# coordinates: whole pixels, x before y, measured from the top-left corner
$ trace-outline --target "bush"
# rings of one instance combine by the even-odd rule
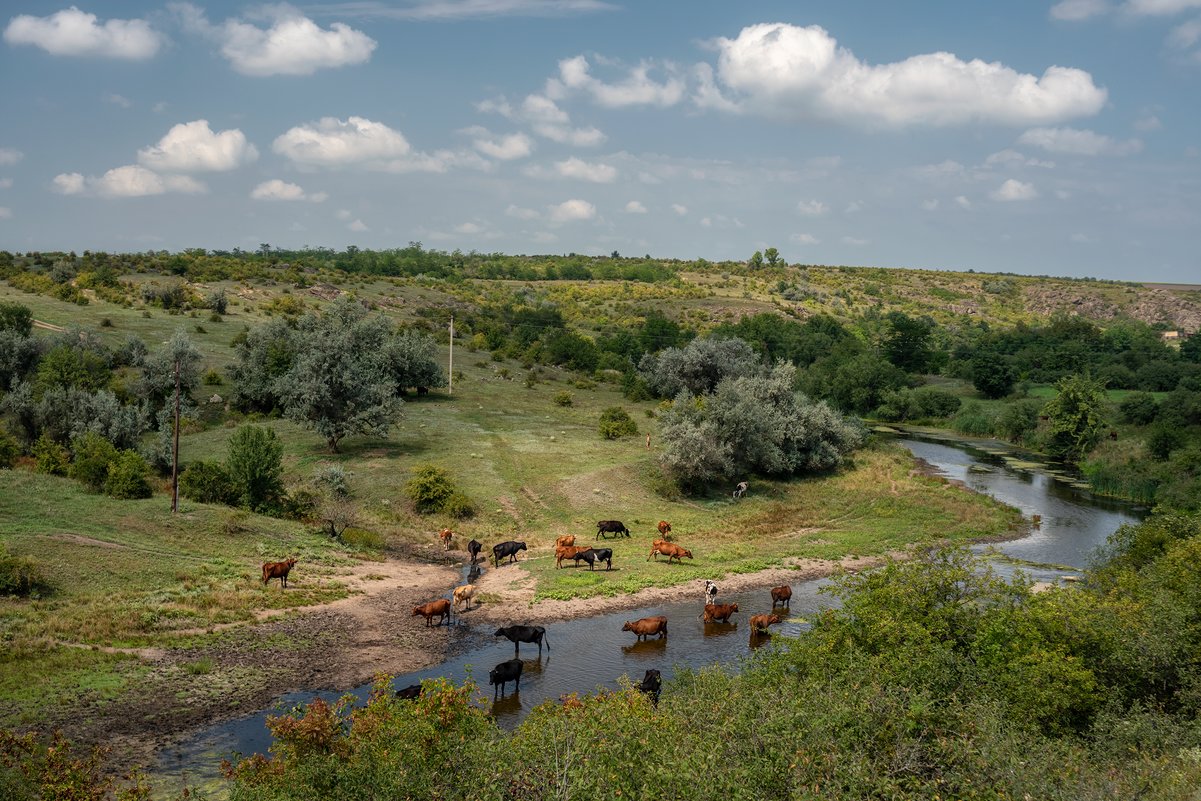
[[[92,491],[99,492],[103,490],[108,477],[109,466],[118,458],[118,450],[110,441],[93,432],[88,432],[73,442],[74,460],[69,472],[70,477],[81,482]]]
[[[626,436],[636,435],[639,431],[635,422],[621,407],[609,407],[601,413],[599,424],[599,431],[601,436],[606,439],[616,439]]]
[[[457,520],[469,519],[474,516],[475,512],[473,501],[467,496],[460,492],[454,492],[443,504],[440,510],[443,513]]]
[[[243,426],[236,431],[230,439],[227,466],[232,483],[240,504],[254,511],[267,511],[275,509],[284,493],[282,482],[282,444],[273,430],[254,426]]]
[[[0,426],[0,469],[8,469],[13,466],[21,452],[20,446],[17,440],[4,428]]]
[[[67,448],[59,444],[43,432],[32,448],[32,454],[35,460],[35,472],[51,475],[66,476],[70,470],[71,464],[70,453]]]
[[[213,386],[222,384],[223,379],[220,373],[216,369],[211,369],[205,373],[202,380],[205,385]]]
[[[570,391],[564,390],[557,393],[554,397],[555,404],[565,407],[572,406],[573,404],[573,395]]]
[[[188,465],[179,478],[179,490],[181,495],[190,500],[202,503],[219,503],[232,505],[238,501],[238,493],[224,465],[210,461],[197,461]]]
[[[134,450],[124,450],[110,464],[104,486],[105,493],[111,497],[119,499],[139,499],[152,497],[153,492],[148,480],[150,469],[144,458]]]
[[[1126,423],[1136,425],[1146,425],[1154,421],[1158,415],[1159,407],[1158,403],[1152,394],[1145,392],[1136,392],[1130,394],[1119,403],[1119,418]]]
[[[0,543],[0,596],[16,596],[21,597],[45,595],[52,589],[38,564],[33,558],[9,554]]]
[[[995,425],[996,433],[1011,442],[1020,443],[1036,431],[1039,423],[1039,417],[1045,402],[1035,399],[1025,399],[1008,404],[1004,407],[997,419]]]
[[[993,420],[979,402],[971,401],[960,409],[951,421],[952,428],[957,432],[971,436],[990,436],[993,432]]]
[[[456,491],[454,483],[448,472],[436,466],[427,464],[414,467],[412,471],[413,476],[405,485],[406,494],[414,504],[416,511],[422,514],[428,514],[439,511]]]

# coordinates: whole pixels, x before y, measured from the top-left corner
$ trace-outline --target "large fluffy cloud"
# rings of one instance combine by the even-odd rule
[[[376,161],[398,159],[409,154],[411,147],[403,135],[385,124],[353,115],[345,121],[326,116],[314,124],[294,127],[275,139],[272,147],[275,152],[301,164],[313,166],[344,166]]]
[[[258,156],[257,150],[237,128],[214,133],[205,119],[177,124],[155,145],[138,150],[138,162],[153,170],[167,172],[228,171],[254,161]]]
[[[371,37],[340,22],[332,23],[328,29],[324,29],[287,4],[264,7],[258,16],[271,24],[265,28],[233,17],[218,25],[210,25],[201,10],[189,4],[178,4],[174,7],[184,20],[185,26],[218,42],[222,53],[238,73],[254,76],[287,75],[310,75],[320,69],[338,67],[366,62],[378,44]]]
[[[892,64],[871,65],[859,60],[820,26],[800,27],[783,23],[749,25],[734,39],[721,38],[715,43],[719,52],[716,77],[722,88],[712,85],[695,97],[699,104],[786,117],[808,117],[899,126],[963,124],[976,121],[1014,125],[1041,125],[1099,112],[1106,101],[1106,91],[1096,86],[1087,71],[1059,66],[1048,67],[1041,77],[1020,73],[998,62],[964,61],[947,52],[918,55]]]
[[[523,133],[518,133],[501,136],[495,136],[485,128],[477,126],[467,129],[462,132],[474,136],[473,145],[478,151],[491,158],[503,161],[518,159],[530,155],[533,149],[533,143],[529,136]]]
[[[52,55],[118,58],[130,60],[144,60],[153,57],[163,44],[164,38],[143,19],[124,20],[112,19],[100,24],[96,15],[84,12],[73,6],[45,17],[18,15],[10,21],[4,32],[4,39],[12,45],[25,44],[40,47]]]
[[[1032,184],[1019,181],[1015,179],[1008,179],[999,187],[990,194],[993,200],[1008,202],[1029,200],[1038,197],[1037,189]]]
[[[588,93],[599,105],[610,107],[621,107],[635,105],[649,105],[668,106],[675,105],[684,97],[685,84],[669,65],[669,76],[660,84],[649,77],[650,64],[644,63],[630,70],[625,80],[614,84],[606,83],[594,77],[590,72],[590,64],[583,55],[559,62],[560,77],[549,85],[552,92],[565,94],[569,90]]]
[[[1091,156],[1124,156],[1140,153],[1144,145],[1137,139],[1119,141],[1092,131],[1064,127],[1066,128],[1037,128],[1026,131],[1019,138],[1019,143],[1038,147],[1050,152]]]
[[[593,204],[581,199],[570,199],[548,209],[550,218],[553,222],[562,223],[592,219],[596,213],[596,209]]]
[[[54,177],[52,185],[56,192],[68,195],[91,194],[108,198],[133,197],[160,195],[168,192],[193,194],[206,191],[204,185],[187,176],[171,175],[160,175],[140,165],[127,165],[109,170],[100,177],[85,177],[79,173],[65,173]]]

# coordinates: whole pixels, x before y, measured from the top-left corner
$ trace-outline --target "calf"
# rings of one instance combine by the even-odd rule
[[[772,602],[773,610],[778,604],[782,604],[790,608],[790,600],[792,596],[792,588],[788,585],[781,586],[772,588],[770,591],[773,603]]]
[[[496,567],[499,567],[500,559],[508,557],[511,563],[517,561],[517,552],[523,550],[527,550],[526,543],[519,541],[507,541],[493,545],[493,550]]]
[[[638,690],[648,695],[651,700],[653,705],[657,707],[662,682],[660,671],[656,669],[646,669],[643,681],[637,687]]]
[[[605,562],[607,571],[612,569],[611,561],[612,559],[612,549],[607,548],[599,549],[594,548],[592,551],[594,553],[596,562]]]
[[[704,609],[703,614],[703,623],[709,623],[718,622],[729,623],[729,618],[735,613],[739,611],[737,604],[707,604]]]
[[[653,545],[650,554],[647,558],[648,562],[654,555],[656,562],[658,554],[668,555],[669,564],[672,559],[682,561],[683,556],[693,560],[691,551],[680,546],[670,543],[657,541]]]
[[[403,700],[414,700],[420,697],[422,690],[422,685],[418,683],[406,687],[395,692],[396,698]]]
[[[473,538],[473,539],[469,541],[467,548],[471,558],[472,564],[474,565],[482,549],[482,544]]]
[[[459,603],[463,603],[468,611],[471,607],[471,602],[476,592],[475,585],[471,583],[454,588],[453,592],[454,606],[457,611]]]
[[[599,538],[603,532],[606,536],[611,533],[618,534],[623,534],[627,537],[631,536],[630,532],[620,520],[602,520],[597,522],[597,533],[596,538]]]
[[[767,633],[768,626],[780,623],[781,619],[775,614],[761,614],[750,617],[750,625],[753,633]]]
[[[631,631],[637,635],[637,640],[656,634],[660,640],[667,635],[667,616],[653,616],[634,621],[626,621],[623,625],[622,631]]]
[[[493,636],[503,636],[515,644],[515,656],[519,654],[519,646],[521,642],[536,643],[541,654],[545,633],[545,628],[541,626],[515,625],[499,628]],[[546,641],[547,650],[550,650],[548,641]]]
[[[575,535],[563,535],[556,538],[555,543],[556,548],[573,546],[576,538]]]
[[[287,579],[290,571],[297,561],[294,557],[281,562],[270,562],[262,564],[262,584],[267,585],[272,578],[279,578],[281,582],[281,590],[287,587]]]
[[[660,534],[666,541],[670,541],[671,526],[669,522],[662,520],[658,522],[657,528]]]
[[[453,531],[448,528],[444,528],[439,533],[439,537],[444,545],[445,550],[449,551],[451,548],[453,536]]]
[[[718,592],[716,583],[711,580],[705,580],[705,604],[715,604]]]
[[[432,627],[432,619],[435,615],[439,617],[439,626],[451,616],[451,602],[447,599],[439,599],[413,608],[412,616],[424,616],[426,620],[426,627]]]
[[[489,673],[489,684],[494,685],[494,701],[499,693],[503,693],[505,684],[510,681],[515,682],[515,692],[519,692],[519,685],[524,663],[519,659],[515,658],[496,665]]]

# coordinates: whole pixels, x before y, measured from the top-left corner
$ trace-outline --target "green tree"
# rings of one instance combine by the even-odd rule
[[[69,472],[70,477],[80,481],[91,490],[99,492],[103,489],[108,476],[109,465],[118,458],[118,450],[111,442],[95,432],[88,432],[73,442],[74,459]]]
[[[774,247],[769,247],[764,251],[763,255],[768,267],[777,267],[780,263],[779,251]]]
[[[278,380],[291,369],[300,346],[298,333],[285,319],[274,319],[245,333],[244,340],[237,345],[237,362],[228,370],[234,385],[233,404],[240,409],[269,413],[282,407],[276,386]]]
[[[748,262],[748,266],[754,269],[759,269],[763,267],[764,259],[762,252],[756,250]]]
[[[1059,380],[1056,385],[1057,395],[1044,407],[1044,413],[1049,419],[1048,451],[1053,455],[1071,462],[1077,462],[1098,443],[1105,425],[1104,412],[1106,403],[1103,384],[1086,375],[1072,375]]]
[[[347,297],[335,301],[323,315],[307,314],[300,320],[297,333],[299,346],[290,369],[275,383],[286,417],[323,435],[331,452],[337,452],[339,442],[347,435],[356,433],[386,436],[402,405],[387,354],[391,325],[382,315],[370,316],[361,304]]]
[[[0,301],[0,331],[11,331],[23,337],[28,337],[32,330],[32,311],[27,307],[21,304],[13,302]]]
[[[241,505],[255,511],[268,511],[278,504],[284,492],[282,481],[282,443],[273,430],[254,426],[243,426],[236,430],[230,439],[227,466],[229,477]]]
[[[901,312],[894,311],[888,314],[887,318],[889,329],[883,341],[883,351],[887,359],[896,366],[910,373],[921,373],[926,371],[933,357],[930,342],[934,327],[933,321],[928,318],[913,318]]]
[[[1183,360],[1194,363],[1201,363],[1201,333],[1195,333],[1182,341],[1180,345],[1180,355]]]
[[[415,329],[406,329],[391,337],[387,345],[387,356],[389,368],[397,388],[402,390],[411,387],[440,387],[445,385],[446,379],[437,357],[437,346],[432,337]]]
[[[738,338],[709,337],[695,340],[683,348],[668,348],[656,354],[646,354],[639,362],[639,375],[657,397],[671,398],[684,389],[695,395],[709,394],[725,378],[749,375],[761,372],[763,368],[758,355],[748,343]]]
[[[971,361],[973,386],[987,397],[993,399],[1005,397],[1011,392],[1017,377],[1016,371],[1005,356],[993,350],[985,350],[978,353]]]
[[[148,480],[150,468],[143,457],[135,451],[126,450],[120,452],[110,464],[104,486],[105,493],[111,497],[119,499],[140,499],[152,497],[153,492]]]

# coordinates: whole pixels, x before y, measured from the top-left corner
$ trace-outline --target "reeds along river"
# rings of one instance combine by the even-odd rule
[[[716,663],[733,666],[771,639],[752,637],[748,623],[750,615],[772,611],[768,588],[733,594],[719,592],[718,602],[740,605],[733,624],[703,624],[699,617],[704,602],[702,585],[685,601],[547,625],[546,647],[539,658],[537,648],[523,644],[520,655],[525,664],[519,692],[511,690],[493,705],[493,713],[501,726],[514,727],[536,704],[570,693],[617,687],[623,674],[636,684],[648,668],[659,669],[666,682],[679,666],[700,667]],[[1003,575],[1019,567],[1038,581],[1054,581],[1068,569],[1084,568],[1090,553],[1123,523],[1137,522],[1141,514],[1131,506],[1096,499],[1073,484],[1072,477],[1051,468],[1015,467],[995,451],[905,437],[900,442],[948,477],[1020,509],[1026,517],[1041,516],[1041,524],[1027,537],[995,545],[975,547],[980,552],[994,547],[1003,555],[994,562]],[[214,775],[221,759],[235,753],[265,752],[272,742],[264,719],[320,696],[332,700],[342,693],[297,693],[281,698],[273,709],[211,727],[161,754],[159,768],[165,774]],[[441,675],[458,683],[471,677],[491,695],[487,682],[489,668],[514,656],[512,643],[492,636],[492,627],[472,630],[467,635],[478,644],[461,655],[424,671],[395,678],[398,688]],[[804,620],[835,600],[820,592],[827,579],[794,583],[790,615],[778,610],[784,622],[771,628],[775,637],[795,636],[806,627]],[[633,634],[621,630],[623,622],[653,615],[668,616],[668,637],[637,642]],[[364,700],[370,688],[366,684],[351,692]]]

